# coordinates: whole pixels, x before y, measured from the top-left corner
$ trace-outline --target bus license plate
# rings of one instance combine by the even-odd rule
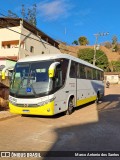
[[[23,110],[23,112],[31,112],[28,110]]]

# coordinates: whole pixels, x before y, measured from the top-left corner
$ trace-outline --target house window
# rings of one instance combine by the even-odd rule
[[[30,46],[30,52],[33,53],[34,53],[34,47],[32,46]]]
[[[13,40],[9,41],[2,41],[2,48],[18,48],[19,44],[19,40]]]
[[[10,48],[10,44],[7,44],[7,48]]]

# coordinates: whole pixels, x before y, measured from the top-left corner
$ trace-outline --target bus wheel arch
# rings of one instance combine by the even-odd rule
[[[72,95],[68,98],[67,106],[66,115],[68,115],[72,114],[73,110],[74,110],[75,102],[75,97],[76,96]]]

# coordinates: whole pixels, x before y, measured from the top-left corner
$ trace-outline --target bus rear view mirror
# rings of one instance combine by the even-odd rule
[[[53,78],[55,75],[56,66],[60,64],[60,62],[55,62],[51,64],[48,70],[48,72],[49,78]]]
[[[12,73],[12,71],[14,66],[11,66],[3,68],[2,73],[2,80],[5,80],[6,78],[6,73],[7,71],[7,76],[9,76],[8,72],[9,74],[9,70],[10,68]]]
[[[6,72],[2,71],[2,80],[6,79],[5,78],[5,73]]]

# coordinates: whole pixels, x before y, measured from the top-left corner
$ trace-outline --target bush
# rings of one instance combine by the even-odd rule
[[[102,69],[106,71],[108,66],[108,59],[104,52],[100,50],[97,50],[96,53],[96,66],[97,66]],[[78,53],[78,58],[82,59],[92,64],[93,64],[94,53],[94,49],[88,48],[84,48],[86,49],[80,49]]]

